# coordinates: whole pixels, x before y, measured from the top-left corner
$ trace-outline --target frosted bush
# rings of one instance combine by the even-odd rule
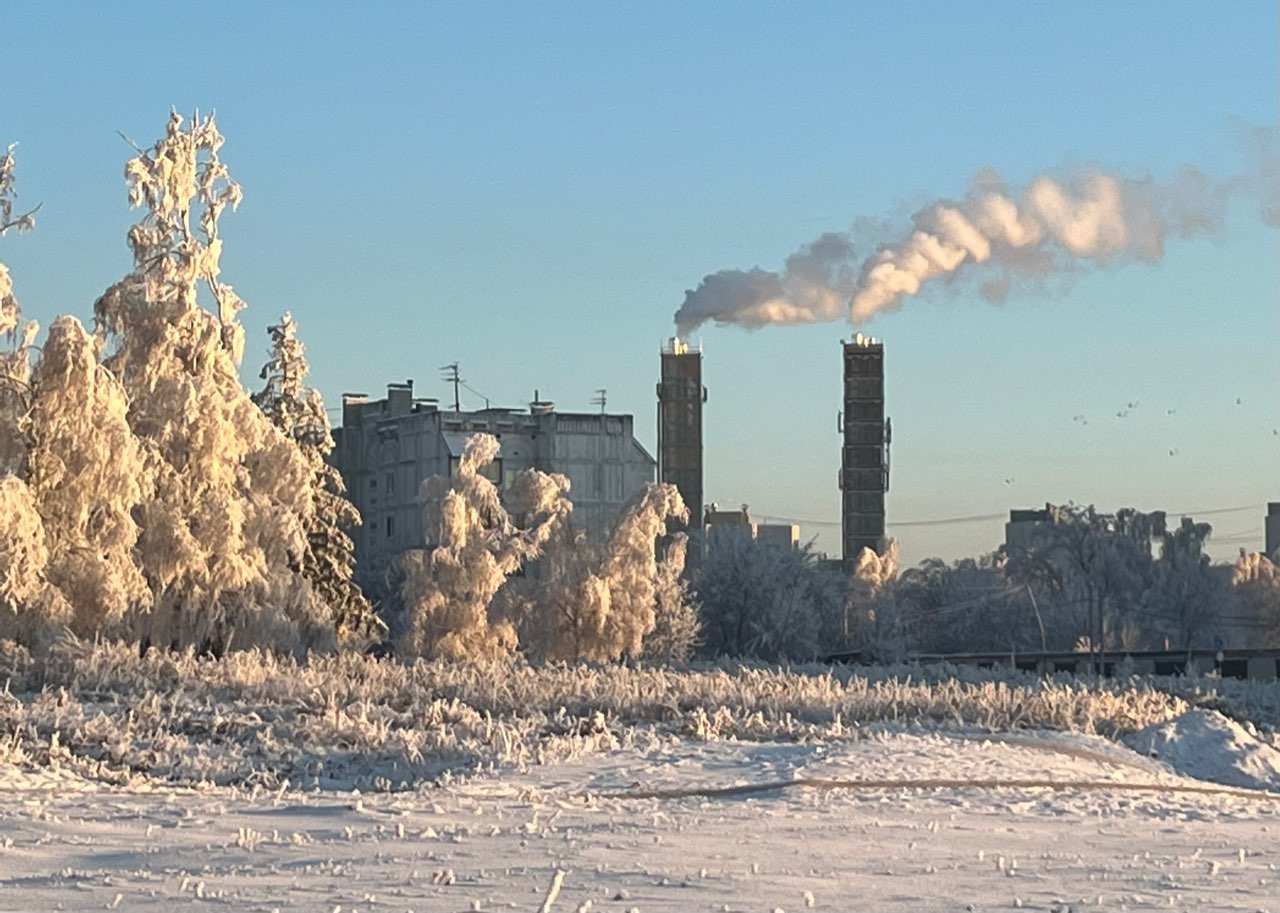
[[[616,665],[593,667],[379,660],[349,653],[299,660],[258,651],[235,652],[219,660],[153,651],[142,658],[130,644],[90,644],[68,638],[42,658],[0,642],[0,677],[9,682],[13,698],[0,702],[0,731],[34,763],[47,763],[51,753],[116,780],[142,774],[179,780],[302,785],[396,787],[495,764],[535,764],[670,738],[823,741],[860,738],[874,724],[988,731],[1035,728],[1092,733],[1114,738],[1178,716],[1192,706],[1212,707],[1266,729],[1280,726],[1280,684],[1209,679],[1046,679],[998,670],[938,667],[777,667],[725,663],[680,670]]]

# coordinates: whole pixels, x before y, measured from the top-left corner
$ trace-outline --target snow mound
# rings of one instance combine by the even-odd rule
[[[1149,726],[1124,738],[1124,742],[1137,752],[1160,759],[1182,775],[1231,786],[1268,790],[1280,792],[1280,751],[1259,740],[1244,727],[1217,712],[1195,708],[1167,722]]]

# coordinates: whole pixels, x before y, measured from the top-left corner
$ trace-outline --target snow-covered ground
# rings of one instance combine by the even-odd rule
[[[857,738],[800,743],[711,741],[662,734],[649,743],[536,766],[508,766],[449,784],[396,793],[188,788],[143,779],[112,787],[50,764],[0,763],[0,911],[98,910],[398,911],[539,910],[557,869],[566,873],[553,911],[771,910],[1280,910],[1280,801],[1263,792],[1212,794],[1124,790],[1124,784],[1204,788],[1153,759],[1096,736],[1031,731],[999,736],[889,726],[864,729]],[[851,788],[831,783],[850,780],[1007,782],[1032,780],[1079,784],[1070,788],[965,786]]]

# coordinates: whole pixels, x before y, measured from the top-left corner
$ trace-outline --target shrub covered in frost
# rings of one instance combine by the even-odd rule
[[[343,785],[352,783],[387,788],[496,763],[533,764],[620,746],[650,747],[658,739],[832,740],[860,738],[868,724],[920,725],[996,731],[1039,728],[1120,736],[1175,717],[1192,705],[1213,707],[1261,726],[1280,726],[1280,684],[1206,679],[1047,679],[996,670],[939,667],[785,668],[724,663],[679,670],[618,665],[532,667],[516,660],[492,665],[377,660],[350,653],[312,657],[308,662],[250,650],[218,660],[153,651],[142,658],[130,645],[64,641],[42,658],[0,643],[0,678],[9,682],[12,697],[0,702],[0,759],[76,763],[91,773],[126,780],[136,772],[183,781]]]

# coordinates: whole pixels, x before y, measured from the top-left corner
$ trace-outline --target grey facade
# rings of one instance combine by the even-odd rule
[[[839,486],[841,491],[842,551],[846,568],[851,568],[862,548],[878,551],[886,531],[885,497],[889,483],[889,463],[890,425],[885,415],[884,346],[880,341],[857,333],[851,341],[843,343],[843,409],[839,426],[843,437]]]
[[[355,535],[360,578],[377,585],[395,555],[426,544],[419,494],[422,482],[431,476],[452,476],[469,435],[482,432],[498,437],[502,449],[488,476],[501,488],[506,488],[520,471],[529,468],[567,475],[573,504],[572,522],[595,540],[604,538],[627,502],[655,478],[655,460],[635,438],[632,415],[558,412],[550,402],[533,402],[527,411],[501,408],[457,412],[440,409],[435,399],[416,399],[410,382],[388,384],[386,399],[371,401],[361,395],[347,394],[343,399],[342,426],[334,431],[335,446],[332,457],[364,522]]]
[[[1265,520],[1265,554],[1274,559],[1280,551],[1280,502],[1269,502],[1267,514]]]

